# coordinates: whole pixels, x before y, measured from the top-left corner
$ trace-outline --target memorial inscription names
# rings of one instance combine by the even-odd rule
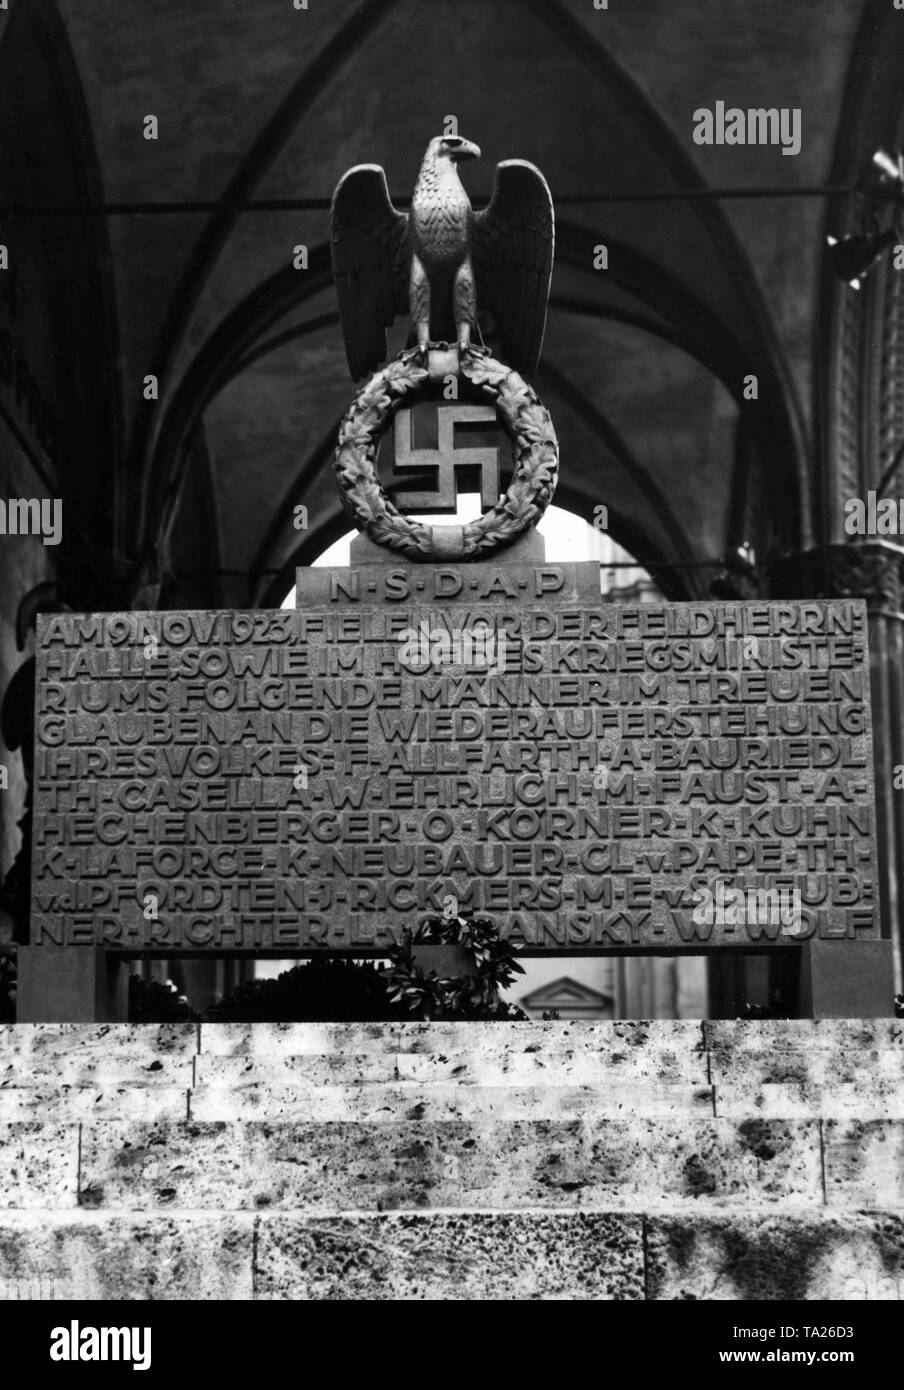
[[[450,895],[535,951],[699,950],[878,936],[865,610],[860,602],[621,605],[600,602],[597,564],[482,564],[301,570],[297,611],[131,613],[45,617],[38,629],[33,944],[104,946],[112,950],[378,953],[401,928],[439,913]],[[700,914],[701,892],[730,887],[799,890],[801,913],[796,925]]]

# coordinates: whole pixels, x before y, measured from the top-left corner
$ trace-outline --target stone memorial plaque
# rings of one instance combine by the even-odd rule
[[[394,933],[442,911],[449,900],[490,918],[532,951],[702,951],[879,936],[865,609],[859,601],[602,604],[596,564],[500,562],[423,566],[400,563],[298,572],[298,611],[146,613],[48,616],[39,626],[36,734],[33,943],[139,951],[305,952],[331,949],[377,954]],[[738,894],[798,893],[795,919],[738,907]]]

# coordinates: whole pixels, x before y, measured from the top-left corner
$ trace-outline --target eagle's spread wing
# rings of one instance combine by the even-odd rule
[[[544,334],[554,251],[554,217],[551,193],[543,176],[533,164],[520,160],[508,160],[497,165],[492,199],[486,209],[474,215],[473,257],[477,283],[478,305],[490,308],[500,327],[502,356],[516,370],[529,376],[536,370]]]
[[[380,366],[386,356],[386,328],[408,310],[408,277],[410,258],[407,215],[396,210],[390,199],[384,169],[377,165],[356,165],[340,179],[333,196],[331,215],[331,253],[348,363],[354,381]]]

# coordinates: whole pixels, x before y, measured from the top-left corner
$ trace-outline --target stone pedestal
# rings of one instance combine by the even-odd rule
[[[773,597],[863,598],[868,606],[870,679],[873,738],[877,852],[876,866],[883,931],[890,937],[889,996],[904,989],[902,969],[902,935],[904,931],[904,909],[901,884],[904,879],[904,792],[895,786],[895,768],[904,765],[904,585],[901,580],[904,551],[900,544],[876,539],[829,546],[782,558],[771,565],[770,588]]]
[[[889,1018],[892,1014],[893,951],[890,939],[854,942],[836,942],[816,941],[808,943],[802,948],[800,983],[800,1015],[814,1019],[843,1018]]]
[[[47,945],[41,947],[19,946],[18,954],[17,1019],[18,1023],[45,1022],[125,1022],[128,1016],[128,967],[123,958],[99,948],[71,948]]]

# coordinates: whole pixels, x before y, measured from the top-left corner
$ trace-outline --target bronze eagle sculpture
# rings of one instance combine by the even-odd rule
[[[423,354],[430,343],[444,341],[467,350],[473,333],[479,335],[477,309],[491,312],[499,333],[503,358],[516,370],[528,376],[536,370],[544,333],[554,252],[554,215],[550,190],[541,172],[526,160],[506,160],[497,165],[492,199],[485,209],[474,212],[456,167],[461,160],[480,157],[479,147],[459,135],[433,137],[426,150],[407,214],[393,207],[383,167],[368,163],[350,168],[337,184],[331,206],[331,251],[347,357],[354,381],[381,366],[387,355],[386,329],[408,311],[414,340]]]

